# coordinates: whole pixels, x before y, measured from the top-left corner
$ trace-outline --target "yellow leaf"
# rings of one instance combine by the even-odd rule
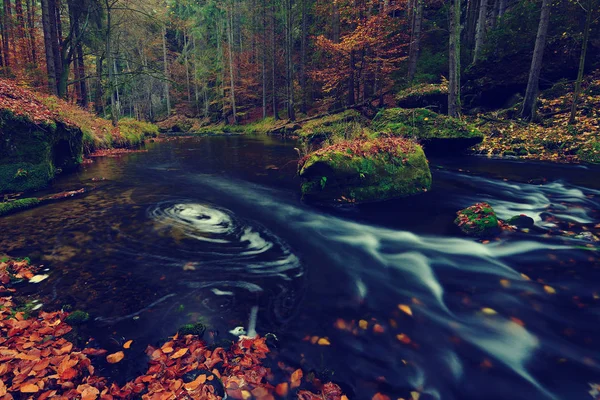
[[[113,354],[108,355],[106,358],[108,363],[113,364],[120,362],[124,357],[124,353],[121,351],[120,351]]]
[[[33,384],[26,384],[20,387],[20,392],[23,393],[36,393],[39,391],[39,387],[37,385]]]
[[[318,345],[323,346],[327,346],[331,345],[330,341],[326,338],[320,338],[317,343]]]
[[[123,346],[124,349],[128,349],[130,348],[133,341],[134,340],[130,340],[126,342],[125,343]]]
[[[175,352],[171,357],[171,359],[176,359],[181,357],[187,353],[188,352],[188,348],[183,348]]]
[[[398,308],[405,313],[410,316],[414,315],[413,314],[411,308],[407,305],[401,304],[397,306],[399,307]]]
[[[550,286],[546,285],[544,287],[545,292],[549,294],[556,294],[556,290]]]
[[[489,308],[485,307],[487,308],[482,308],[481,310],[484,314],[489,315],[494,315],[498,313],[493,309]]]
[[[368,327],[368,322],[365,320],[360,320],[359,323],[359,327],[364,330],[366,330]]]

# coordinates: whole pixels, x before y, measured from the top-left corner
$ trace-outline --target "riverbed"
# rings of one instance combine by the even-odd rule
[[[0,248],[13,256],[30,256],[47,267],[50,278],[38,285],[26,285],[21,292],[41,297],[47,310],[65,306],[90,312],[94,344],[112,351],[131,339],[134,357],[99,368],[99,373],[125,380],[145,370],[145,347],[173,334],[184,323],[201,321],[208,326],[207,340],[235,339],[230,331],[240,326],[247,327],[252,308],[258,307],[257,332],[262,335],[273,333],[278,359],[340,384],[352,399],[369,399],[378,392],[397,398],[420,392],[420,399],[590,399],[591,386],[600,382],[600,244],[575,234],[600,231],[600,167],[466,157],[430,160],[434,179],[432,191],[416,197],[377,204],[331,208],[311,206],[300,201],[296,142],[267,137],[216,136],[185,138],[147,145],[147,152],[99,159],[55,180],[53,191],[95,188],[84,196],[27,211],[0,219]],[[457,211],[479,201],[488,201],[503,219],[524,213],[535,219],[536,229],[504,235],[488,243],[464,237],[452,223]]]

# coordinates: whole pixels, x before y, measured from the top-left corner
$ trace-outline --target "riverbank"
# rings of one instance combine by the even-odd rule
[[[48,275],[37,275],[39,268],[31,265],[28,259],[15,260],[5,257],[0,260],[0,372],[0,396],[35,396],[39,399],[59,397],[89,399],[126,399],[173,399],[185,397],[221,400],[224,396],[236,399],[261,399],[288,398],[341,400],[346,399],[338,385],[322,382],[298,369],[291,368],[279,362],[273,370],[266,366],[270,352],[266,338],[253,338],[243,337],[237,342],[222,342],[211,345],[201,340],[201,335],[178,333],[154,347],[149,345],[146,349],[149,365],[146,373],[120,386],[96,371],[106,371],[108,366],[127,362],[128,357],[140,347],[131,340],[124,341],[120,350],[110,354],[105,350],[94,347],[94,339],[87,338],[84,325],[91,318],[85,312],[77,311],[70,313],[63,310],[50,312],[42,311],[43,304],[37,300],[22,299],[11,283],[20,282],[38,283]],[[77,343],[85,343],[83,348],[78,348]]]
[[[485,141],[475,149],[476,153],[491,156],[501,156],[531,160],[562,162],[600,163],[600,71],[596,71],[585,80],[580,98],[575,122],[570,125],[569,120],[573,94],[572,89],[573,83],[560,83],[540,95],[538,113],[540,120],[531,124],[514,117],[520,112],[520,103],[507,110],[475,116],[472,121],[485,133]]]
[[[139,146],[148,137],[157,136],[159,132],[157,126],[128,118],[122,119],[116,127],[110,122],[74,105],[52,96],[42,94],[19,86],[10,80],[0,79],[0,167],[0,193],[21,192],[33,191],[44,187],[60,172],[71,169],[82,163],[85,156],[97,150],[117,148],[129,148]]]

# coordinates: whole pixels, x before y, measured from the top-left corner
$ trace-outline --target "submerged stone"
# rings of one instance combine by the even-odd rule
[[[493,208],[487,203],[481,202],[457,212],[457,217],[454,222],[461,230],[464,233],[470,236],[481,238],[493,237],[501,232],[499,221]]]
[[[534,227],[535,223],[533,219],[534,218],[529,217],[526,215],[519,215],[513,217],[506,221],[506,223],[512,226],[516,226],[517,228],[524,229],[530,229]]]
[[[88,313],[80,310],[76,310],[71,313],[65,318],[65,322],[68,324],[72,326],[77,326],[82,325],[88,321],[90,317]]]
[[[179,335],[196,335],[200,337],[204,335],[206,328],[204,324],[197,322],[199,323],[191,324],[186,324],[180,327],[178,331]]]
[[[301,161],[299,173],[303,180],[302,195],[304,200],[322,203],[361,203],[381,201],[414,195],[425,192],[430,189],[432,180],[428,162],[422,149],[417,143],[401,138],[379,138],[372,140],[361,140],[347,141],[323,148],[307,156]]]
[[[428,154],[433,153],[444,154],[460,152],[478,144],[483,141],[483,135],[477,128],[458,119],[439,114],[424,108],[411,109],[391,108],[379,112],[372,122],[372,129],[381,135],[391,135],[415,139],[422,144]]]

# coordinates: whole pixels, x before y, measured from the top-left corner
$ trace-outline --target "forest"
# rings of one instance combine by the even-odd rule
[[[0,33],[0,399],[243,399],[358,400],[600,399],[600,323],[600,72],[600,0],[1,0]]]

